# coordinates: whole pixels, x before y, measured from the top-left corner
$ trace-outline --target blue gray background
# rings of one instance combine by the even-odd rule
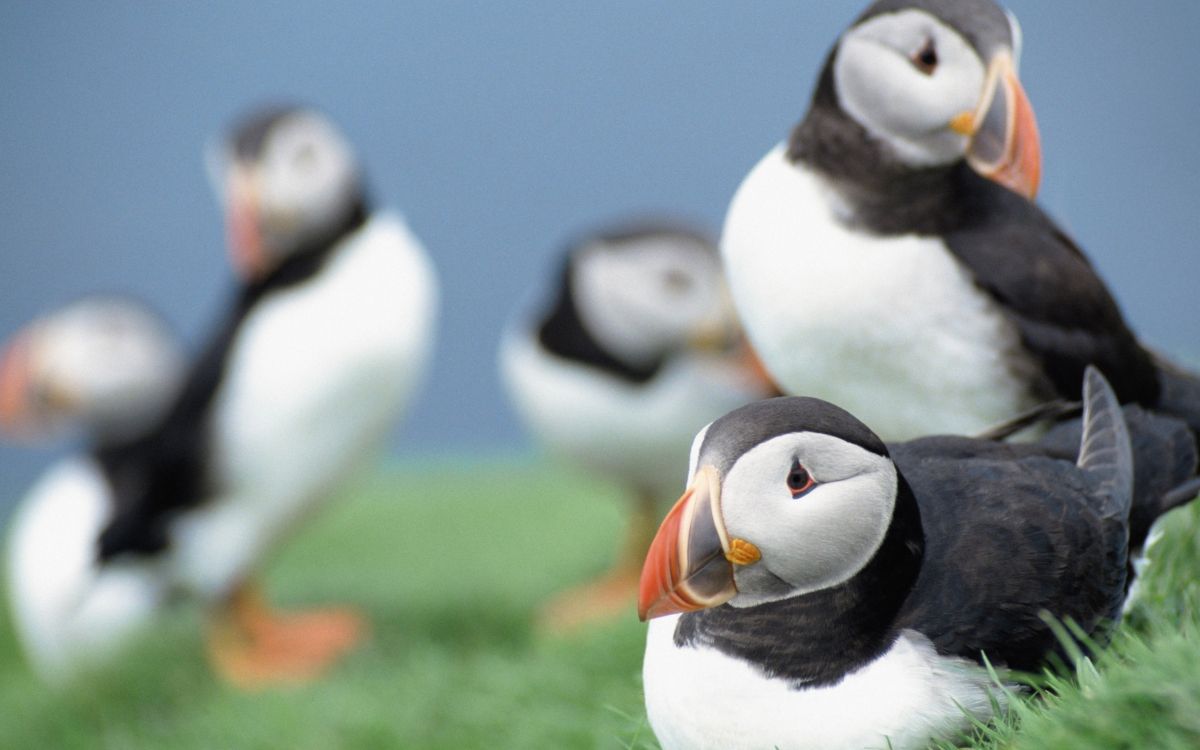
[[[494,348],[503,322],[531,286],[541,284],[564,237],[610,218],[664,211],[718,228],[728,201],[744,173],[802,116],[822,57],[865,0],[732,3],[708,0],[573,2],[210,2],[3,3],[0,18],[0,336],[37,314],[94,289],[134,292],[164,311],[194,346],[230,289],[220,218],[202,170],[201,145],[236,115],[262,100],[298,99],[322,106],[339,121],[364,155],[377,198],[404,211],[440,267],[444,301],[435,369],[413,413],[398,431],[391,453],[417,460],[512,453],[527,446],[494,376]],[[1082,242],[1146,340],[1185,357],[1200,355],[1200,318],[1193,312],[1200,269],[1200,83],[1200,4],[1192,0],[1069,2],[1011,0],[1025,30],[1024,81],[1039,118],[1046,156],[1042,202]],[[49,460],[45,452],[5,445],[0,448],[0,508]]]

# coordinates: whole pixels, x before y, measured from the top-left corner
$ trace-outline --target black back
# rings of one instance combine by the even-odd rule
[[[265,298],[309,280],[321,271],[342,238],[362,227],[368,217],[366,199],[358,199],[341,223],[322,236],[314,237],[263,279],[241,287],[229,312],[190,369],[187,378],[174,404],[155,428],[128,442],[95,446],[92,453],[108,479],[113,492],[114,514],[98,540],[98,558],[103,561],[125,554],[150,555],[166,549],[168,525],[178,512],[196,506],[217,491],[209,464],[211,436],[211,405],[225,378],[232,349],[244,321]]]
[[[1077,621],[1088,632],[1096,632],[1102,622],[1116,617],[1125,592],[1127,537],[1124,521],[1103,517],[1089,501],[1094,489],[1074,464],[1036,455],[1013,461],[990,456],[948,461],[936,451],[936,443],[917,441],[896,452],[897,463],[919,497],[927,539],[927,561],[894,627],[915,630],[929,638],[941,654],[980,660],[983,653],[995,664],[1019,670],[1036,670],[1060,645],[1042,617],[1043,612]]]

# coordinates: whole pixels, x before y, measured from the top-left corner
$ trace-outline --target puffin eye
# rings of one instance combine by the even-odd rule
[[[315,147],[310,143],[304,143],[293,153],[293,163],[299,168],[305,170],[311,170],[315,164],[317,156]]]
[[[937,67],[939,60],[935,46],[932,38],[929,38],[917,52],[913,54],[910,59],[913,65],[924,74],[928,75],[932,75]]]
[[[815,486],[815,482],[805,468],[801,464],[795,458],[787,476],[787,485],[794,499],[808,493]]]
[[[672,294],[682,294],[688,292],[692,286],[692,278],[685,272],[678,269],[671,269],[663,273],[662,281],[665,288]]]

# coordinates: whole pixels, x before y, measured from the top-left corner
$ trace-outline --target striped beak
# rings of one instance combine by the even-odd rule
[[[969,137],[966,161],[977,173],[1007,187],[1031,200],[1036,196],[1040,182],[1041,168],[1040,138],[1032,107],[1019,81],[1011,55],[1003,51],[992,58],[982,99],[975,112],[962,112],[949,123],[952,130]]]
[[[226,217],[229,249],[233,266],[242,277],[252,281],[261,277],[267,270],[267,258],[260,221],[258,191],[253,172],[249,167],[235,163],[229,169],[224,196],[226,203]]]
[[[33,410],[32,350],[30,336],[27,332],[17,335],[9,344],[0,357],[0,430],[13,435],[20,435],[29,431],[35,421]]]
[[[728,538],[719,505],[720,475],[714,467],[705,466],[697,471],[695,479],[665,518],[651,545],[644,564],[639,587],[638,615],[641,620],[717,606],[727,601],[737,593],[733,573],[734,544]]]

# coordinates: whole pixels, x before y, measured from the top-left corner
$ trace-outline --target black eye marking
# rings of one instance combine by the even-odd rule
[[[314,166],[317,156],[315,147],[310,143],[305,143],[297,149],[293,156],[294,163],[299,167],[305,169],[310,169]]]
[[[681,270],[677,269],[671,269],[663,273],[662,280],[665,288],[672,293],[677,294],[685,293],[691,289],[693,284],[692,279],[688,274]]]
[[[808,493],[816,484],[806,469],[801,465],[797,459],[794,459],[786,479],[788,487],[791,493],[793,498],[798,498]]]
[[[914,66],[923,73],[927,75],[932,75],[938,66],[939,60],[935,46],[932,38],[928,38],[925,42],[923,46],[910,58]]]

